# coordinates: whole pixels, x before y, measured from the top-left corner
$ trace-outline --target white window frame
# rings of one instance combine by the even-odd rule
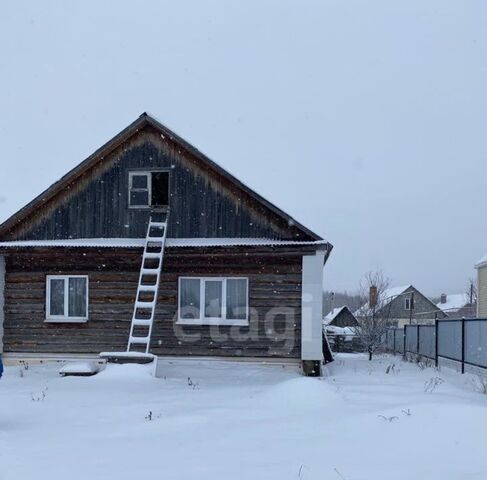
[[[178,319],[176,324],[187,325],[210,325],[233,326],[249,326],[249,281],[248,277],[211,277],[185,276],[178,279]],[[226,307],[227,280],[245,280],[246,284],[246,312],[245,319],[226,319],[227,312]],[[181,318],[181,282],[184,280],[200,280],[200,299],[199,318],[190,319],[186,318]],[[205,284],[209,281],[222,281],[222,317],[205,317]]]
[[[411,298],[409,297],[405,297],[404,300],[404,306],[405,310],[410,311],[411,309]]]
[[[87,275],[46,275],[46,316],[45,323],[86,323],[88,320],[89,294],[89,279]],[[72,317],[68,315],[69,311],[69,278],[82,278],[86,279],[86,315],[83,317]],[[50,315],[50,304],[51,280],[64,280],[64,309],[65,315]]]
[[[140,209],[146,208],[146,209],[151,207],[152,191],[152,171],[143,171],[133,170],[129,171],[128,194],[128,198],[129,208]],[[131,191],[148,191],[148,205],[133,205],[131,202]],[[147,180],[147,189],[135,188],[134,190],[132,187],[132,180],[134,176],[146,176]]]

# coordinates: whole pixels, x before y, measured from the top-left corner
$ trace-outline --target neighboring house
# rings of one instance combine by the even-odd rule
[[[359,352],[363,351],[363,346],[360,339],[356,334],[354,329],[358,324],[357,319],[346,305],[341,307],[335,308],[326,315],[323,320],[323,326],[333,352]]]
[[[487,318],[487,254],[475,265],[477,272],[477,316],[481,318]]]
[[[317,374],[322,357],[322,272],[333,246],[260,196],[150,116],[143,114],[133,123],[0,226],[0,302],[5,304],[0,311],[5,356],[58,357],[93,356],[103,351],[113,352],[114,357],[130,350],[135,355],[212,356],[246,358],[270,358],[302,361],[305,373]],[[145,236],[151,220],[150,237]]]
[[[381,307],[377,314],[382,314],[389,318],[392,324],[401,327],[411,322],[415,324],[420,323],[433,323],[436,318],[440,319],[446,318],[446,314],[439,310],[435,304],[412,285],[389,288],[381,294],[378,304]],[[354,313],[357,318],[370,314],[371,309],[368,302]]]
[[[440,298],[440,302],[436,306],[448,316],[453,318],[472,317],[476,316],[476,305],[470,302],[470,297],[467,293],[459,294],[447,294],[442,293]]]
[[[339,327],[353,327],[359,324],[358,323],[354,315],[347,306],[343,306],[335,308],[326,315],[323,320],[323,324],[326,326]]]

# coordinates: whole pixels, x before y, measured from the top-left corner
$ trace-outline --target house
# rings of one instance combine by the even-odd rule
[[[337,353],[342,352],[350,353],[363,351],[363,346],[360,339],[357,335],[354,327],[358,326],[358,322],[354,315],[347,306],[343,306],[332,309],[323,319],[323,326],[325,334],[327,337],[332,351]]]
[[[301,362],[305,373],[318,374],[322,357],[322,271],[333,246],[259,195],[149,115],[143,115],[0,226],[0,323],[3,327],[3,349],[6,357],[65,358],[94,356],[104,351],[119,357],[170,356],[205,356],[246,359],[271,359]]]
[[[440,297],[440,302],[436,306],[448,316],[453,318],[472,317],[476,316],[476,305],[470,300],[470,296],[466,293],[456,294],[446,294],[442,293]]]
[[[433,323],[435,319],[439,319],[446,318],[446,314],[439,310],[435,304],[412,285],[406,285],[404,286],[388,288],[381,293],[377,303],[378,307],[377,314],[386,316],[391,322],[391,324],[401,327],[410,323]],[[369,315],[371,310],[370,302],[367,302],[354,313],[357,318]]]
[[[353,327],[358,325],[357,319],[347,306],[343,306],[334,308],[324,317],[323,322],[324,325],[330,327]]]
[[[477,316],[480,318],[487,318],[487,255],[483,256],[475,266],[477,273]]]

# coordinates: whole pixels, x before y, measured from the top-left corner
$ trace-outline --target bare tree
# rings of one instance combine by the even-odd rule
[[[387,305],[391,301],[387,296],[387,290],[389,287],[389,279],[380,271],[366,273],[361,283],[360,288],[360,294],[362,298],[363,306],[358,310],[357,317],[358,325],[355,330],[369,356],[369,360],[372,360],[374,354],[384,341],[387,330],[390,325],[390,319],[391,312]]]
[[[471,276],[468,281],[467,290],[466,288],[466,293],[468,301],[469,304],[474,305],[477,303],[477,288],[476,281]]]

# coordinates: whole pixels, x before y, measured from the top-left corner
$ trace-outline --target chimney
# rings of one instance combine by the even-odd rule
[[[447,295],[443,293],[442,293],[440,297],[440,303],[442,304],[446,304],[447,302]]]
[[[371,285],[369,291],[369,307],[373,308],[377,305],[378,297],[378,291],[377,286],[373,285]]]

